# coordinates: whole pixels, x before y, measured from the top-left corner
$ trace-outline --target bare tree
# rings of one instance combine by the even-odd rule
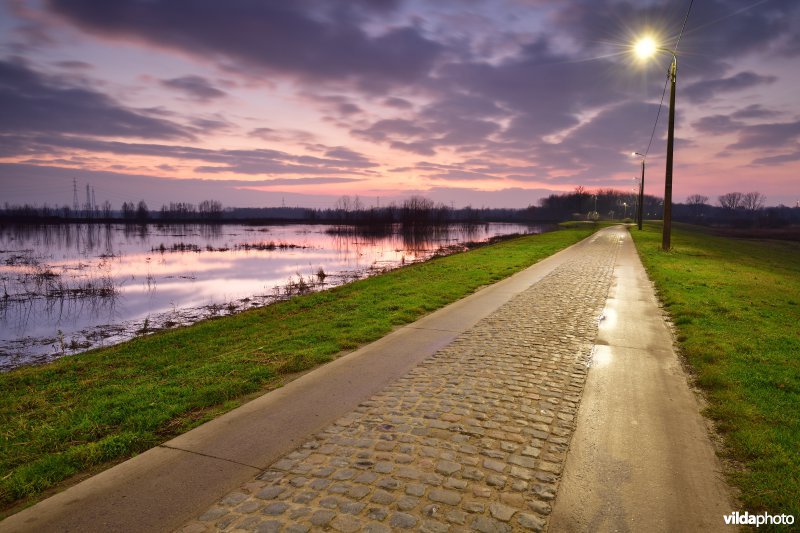
[[[222,214],[222,202],[215,200],[203,200],[198,206],[198,212],[201,218],[206,219],[211,219],[215,220],[221,218]]]
[[[752,191],[754,192],[749,192],[743,195],[741,201],[740,206],[747,211],[751,212],[755,212],[762,209],[766,200],[766,196],[757,191]]]
[[[107,200],[105,200],[102,205],[102,210],[104,219],[109,219],[111,216],[112,207],[110,202]]]
[[[338,211],[347,212],[351,211],[351,198],[347,195],[343,195],[338,198],[334,204],[334,209]]]
[[[702,195],[698,194],[694,194],[687,197],[687,205],[698,206],[707,205],[709,197]]]
[[[742,207],[743,193],[737,192],[730,192],[732,193],[727,193],[718,197],[719,204],[722,208],[732,210]]]
[[[148,207],[144,200],[140,200],[136,208],[136,219],[140,221],[146,221],[149,217],[149,212]]]
[[[409,198],[404,200],[401,213],[401,219],[403,223],[409,226],[423,226],[431,224],[431,215],[435,205],[433,201],[420,195],[414,195]]]
[[[133,219],[135,216],[135,210],[136,210],[134,202],[127,202],[127,201],[122,204],[122,214],[124,219],[129,220]]]

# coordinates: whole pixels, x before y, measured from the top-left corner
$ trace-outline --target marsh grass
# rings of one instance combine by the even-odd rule
[[[800,520],[800,242],[736,239],[717,236],[699,227],[676,225],[673,231],[673,250],[668,253],[660,251],[661,226],[650,224],[642,231],[630,230],[649,275],[656,285],[660,298],[676,327],[680,349],[695,374],[696,383],[704,390],[709,403],[706,412],[722,433],[729,458],[741,467],[730,472],[730,478],[741,491],[741,502],[749,512],[790,513]]]
[[[514,273],[593,233],[597,226],[583,225],[553,232],[518,238],[417,264],[321,292],[305,294],[269,306],[141,337],[126,343],[65,358],[43,366],[22,368],[0,375],[0,428],[0,501],[7,510],[24,499],[27,503],[67,478],[137,454],[241,404],[244,400],[277,387],[290,374],[307,370],[383,336],[394,329]]]

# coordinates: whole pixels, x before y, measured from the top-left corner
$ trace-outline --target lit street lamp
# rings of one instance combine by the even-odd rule
[[[645,161],[646,157],[645,155],[637,152],[633,152],[632,155],[635,156],[642,156],[641,167],[641,177],[639,185],[638,205],[637,214],[637,222],[638,230],[642,230],[643,216],[644,192]]]
[[[659,47],[651,37],[645,37],[635,44],[634,49],[639,58],[647,58],[659,51],[671,53],[672,57],[669,74],[670,84],[670,96],[667,149],[663,217],[662,250],[667,251],[671,248],[671,224],[673,155],[674,141],[675,99],[677,64],[677,56],[673,51]]]

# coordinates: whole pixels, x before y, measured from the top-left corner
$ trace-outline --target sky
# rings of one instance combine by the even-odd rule
[[[330,207],[340,195],[358,196],[364,205],[385,205],[417,193],[454,207],[525,207],[552,193],[613,188],[624,191],[636,188],[642,160],[631,152],[646,153],[645,193],[663,196],[668,94],[656,123],[671,56],[665,52],[645,61],[635,57],[631,46],[639,36],[651,35],[665,48],[674,49],[679,35],[673,200],[701,193],[712,203],[723,193],[758,191],[766,195],[768,205],[795,205],[800,199],[800,8],[798,0],[706,0],[694,2],[675,0],[0,0],[0,202],[72,205],[75,191],[83,204],[88,184],[98,203],[145,200],[152,210],[172,201],[220,200],[225,206],[280,206]]]

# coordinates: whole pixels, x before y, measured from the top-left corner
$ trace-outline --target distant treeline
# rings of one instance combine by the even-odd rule
[[[342,196],[337,200],[332,208],[320,209],[297,207],[224,208],[219,201],[208,200],[196,205],[184,202],[171,202],[156,210],[150,210],[143,199],[138,202],[124,202],[119,210],[114,210],[108,202],[104,203],[103,208],[90,210],[84,209],[75,210],[67,206],[11,205],[6,203],[0,211],[0,219],[19,221],[126,223],[314,223],[352,225],[372,227],[400,224],[406,227],[427,227],[452,223],[511,222],[540,221],[532,216],[538,208],[532,207],[524,209],[466,207],[457,209],[415,194],[398,204],[393,202],[381,207],[364,205],[358,197]]]
[[[713,206],[709,197],[698,194],[690,195],[685,203],[673,203],[672,212],[673,220],[703,225],[736,227],[740,228],[755,227],[778,228],[800,223],[800,206],[790,207],[783,205],[765,207],[765,195],[756,191],[746,193],[732,192],[718,196]],[[611,189],[600,189],[594,192],[588,191],[582,187],[577,187],[573,192],[549,196],[540,200],[537,216],[544,216],[559,220],[572,219],[625,219],[635,220],[638,207],[638,194],[623,192]],[[644,194],[643,209],[643,218],[660,220],[663,216],[663,198]]]
[[[196,205],[184,202],[171,202],[151,211],[144,201],[123,203],[119,210],[114,210],[109,202],[104,202],[101,208],[76,210],[66,206],[11,205],[6,203],[0,211],[0,220],[15,222],[93,222],[106,223],[119,222],[140,224],[149,223],[312,223],[348,225],[376,228],[399,224],[407,228],[427,227],[455,223],[509,222],[524,223],[555,222],[567,220],[635,220],[638,207],[638,195],[611,189],[590,191],[578,186],[573,192],[556,194],[540,199],[538,206],[531,205],[524,209],[474,207],[454,208],[418,195],[411,196],[400,203],[390,203],[384,206],[365,206],[358,196],[341,196],[332,208],[320,209],[298,207],[224,208],[218,200],[206,200]],[[739,227],[780,227],[800,223],[800,207],[764,207],[765,196],[757,192],[744,193],[732,192],[719,196],[714,206],[708,197],[696,194],[689,197],[686,203],[674,203],[672,214],[674,220],[700,224]],[[643,215],[644,219],[661,219],[663,212],[663,199],[655,196],[644,194]]]

